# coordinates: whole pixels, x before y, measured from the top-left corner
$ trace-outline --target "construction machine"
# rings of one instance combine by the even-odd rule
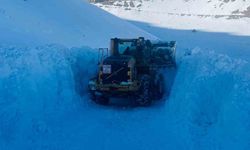
[[[164,94],[165,90],[164,75],[161,70],[165,68],[176,67],[175,55],[176,51],[176,41],[164,42],[153,42],[149,40],[146,40],[142,37],[134,39],[125,39],[115,38],[111,39],[111,43],[110,50],[106,48],[99,48],[98,68],[98,72],[95,77],[89,80],[88,88],[91,95],[91,99],[100,104],[108,104],[111,97],[124,97],[131,98],[135,104],[142,106],[147,106],[151,104],[153,100],[162,98]]]

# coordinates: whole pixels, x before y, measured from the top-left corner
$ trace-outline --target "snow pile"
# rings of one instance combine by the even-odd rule
[[[82,0],[52,0],[48,1],[38,0],[34,1],[30,0],[1,0],[0,5],[0,33],[1,31],[0,39],[1,43],[10,44],[43,45],[43,44],[54,43],[64,45],[68,47],[77,46],[83,46],[85,45],[93,47],[107,47],[110,37],[133,37],[144,36],[154,38],[153,36],[148,34],[140,29],[108,13],[89,4]]]
[[[86,90],[86,83],[95,71],[97,54],[94,50],[87,47],[68,49],[59,45],[52,45],[28,47],[1,45],[0,50],[0,135],[0,148],[4,150],[20,148],[25,149],[50,149],[80,149],[84,148],[95,149],[117,149],[122,145],[124,149],[134,148],[139,149],[214,149],[249,149],[250,91],[250,63],[241,59],[233,59],[225,55],[218,54],[212,51],[208,51],[198,48],[194,49],[179,59],[177,76],[170,95],[164,106],[161,102],[160,107],[156,104],[149,108],[134,108],[122,109],[110,107],[102,107],[90,102]]]
[[[27,143],[21,144],[22,146],[35,145],[32,141],[37,138],[34,134],[42,132],[48,132],[50,124],[44,123],[49,121],[61,119],[68,113],[80,107],[81,103],[82,103],[79,95],[82,93],[86,93],[86,83],[93,72],[93,70],[89,70],[86,66],[90,67],[95,65],[95,54],[92,49],[86,47],[67,49],[58,45],[46,45],[48,46],[30,47],[6,46],[0,46],[0,111],[0,149],[7,149],[13,143],[22,142],[27,139]]]
[[[207,51],[197,48],[192,50],[191,55],[185,56],[180,64],[178,68],[178,73],[176,77],[175,83],[172,89],[172,94],[167,105],[168,115],[172,117],[168,122],[175,122],[175,124],[169,127],[176,132],[175,134],[179,135],[181,139],[185,139],[183,143],[189,145],[189,149],[249,149],[249,144],[250,134],[249,130],[250,116],[249,114],[250,110],[250,71],[250,65],[247,61],[239,59],[233,59],[225,55],[216,54],[214,51]]]

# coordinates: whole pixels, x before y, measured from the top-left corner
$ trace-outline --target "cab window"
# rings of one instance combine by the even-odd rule
[[[119,42],[118,48],[119,54],[125,55],[131,53],[131,51],[135,49],[135,45],[134,42]]]

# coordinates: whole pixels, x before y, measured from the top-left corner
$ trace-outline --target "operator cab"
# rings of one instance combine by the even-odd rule
[[[141,48],[145,41],[144,38],[140,37],[142,38],[136,39],[119,39],[117,38],[111,39],[111,55],[116,55],[114,56],[121,55],[125,55],[136,56],[136,52],[138,52],[137,50]]]

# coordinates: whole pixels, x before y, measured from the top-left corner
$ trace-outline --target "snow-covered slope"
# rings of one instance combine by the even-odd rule
[[[169,28],[176,29],[196,29],[208,31],[219,32],[229,32],[235,34],[250,35],[249,29],[250,19],[250,1],[248,0],[227,1],[217,0],[211,0],[207,1],[195,0],[153,0],[149,1],[130,1],[116,1],[113,3],[97,3],[96,5],[122,18],[129,20],[144,22],[152,24],[156,26]]]
[[[212,16],[219,15],[239,15],[239,17],[250,17],[249,13],[250,9],[250,1],[248,0],[202,0],[204,1],[196,0],[149,0],[151,1],[145,0],[136,0],[132,1],[128,0],[107,0],[103,2],[100,3],[107,6],[109,5],[111,6],[123,8],[127,10],[132,10],[130,9],[139,10],[144,10],[149,11],[171,13],[175,14],[196,15]],[[163,9],[158,9],[160,8],[165,8]]]
[[[103,46],[107,47],[110,37],[120,36],[123,37],[145,36],[150,37],[150,35],[134,26],[95,7],[88,4],[82,0],[56,0],[44,1],[40,0],[36,1],[24,0],[1,0],[0,5],[0,43],[12,43],[16,44],[20,43],[29,44],[43,44],[52,43],[61,44],[69,47],[87,45],[96,47]]]

